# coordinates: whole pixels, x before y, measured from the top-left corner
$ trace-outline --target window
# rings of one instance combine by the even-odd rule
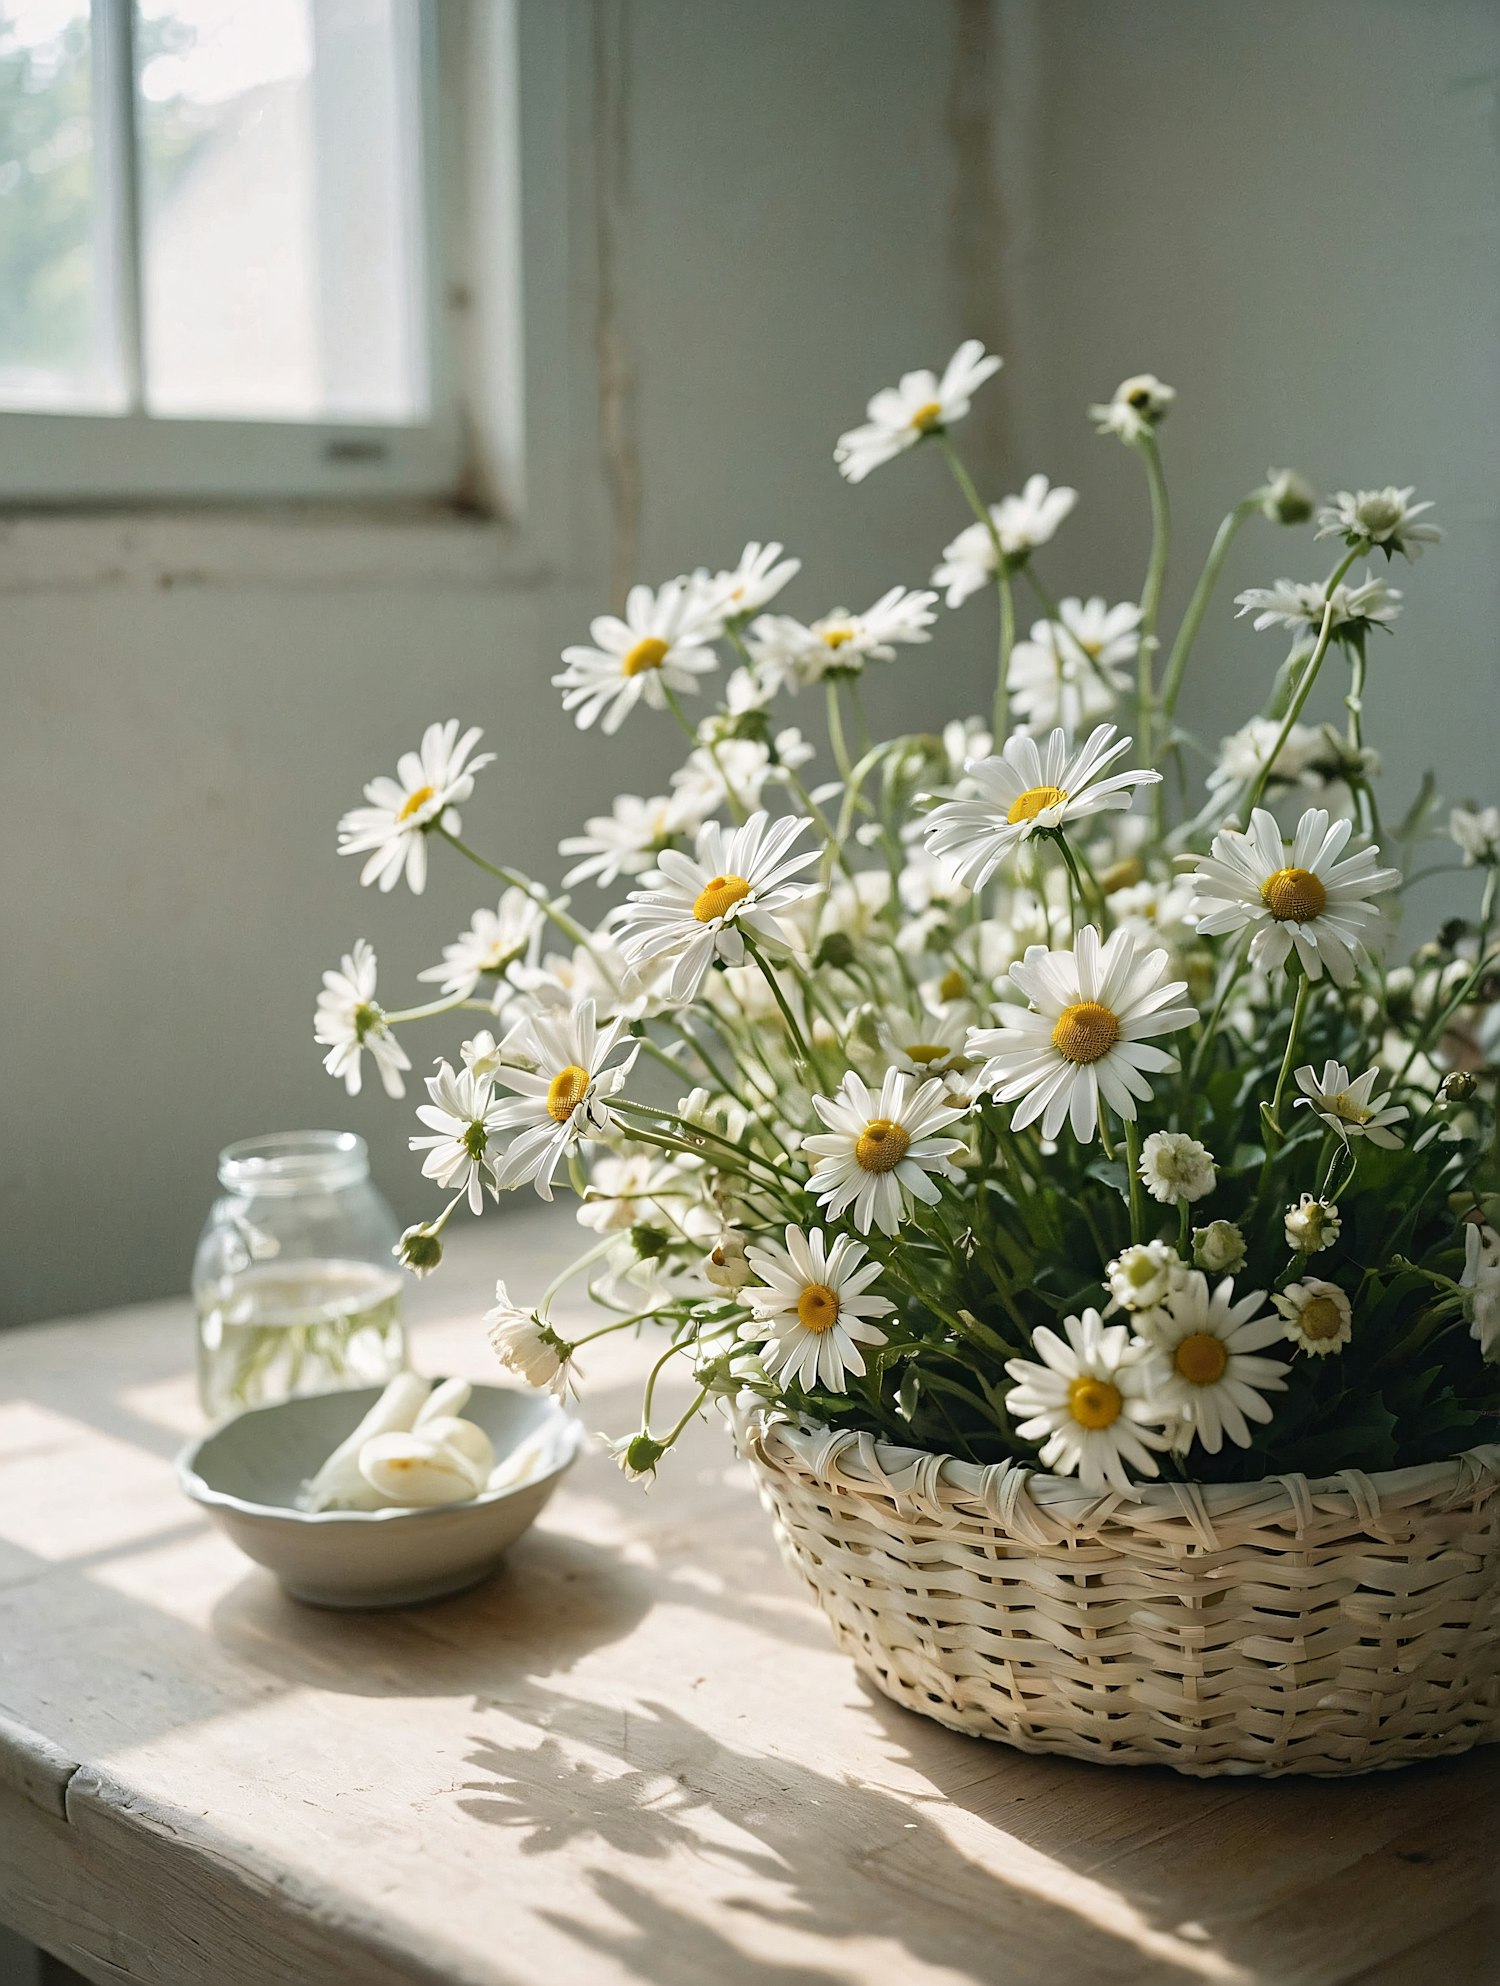
[[[181,496],[266,497],[445,493],[458,479],[458,423],[445,384],[435,249],[430,0],[0,0],[0,499],[69,501]]]

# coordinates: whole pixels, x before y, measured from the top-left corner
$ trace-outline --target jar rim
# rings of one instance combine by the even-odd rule
[[[356,1133],[318,1130],[269,1133],[233,1142],[219,1153],[218,1176],[225,1188],[233,1191],[285,1193],[352,1183],[369,1175],[369,1155],[365,1140]]]

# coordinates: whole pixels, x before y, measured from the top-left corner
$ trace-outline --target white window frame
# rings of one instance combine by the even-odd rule
[[[417,307],[427,375],[425,416],[409,423],[330,420],[295,422],[158,416],[144,411],[141,348],[139,172],[135,125],[133,0],[90,0],[96,83],[95,147],[112,206],[108,230],[116,249],[114,295],[121,315],[116,334],[129,399],[125,412],[0,410],[0,507],[25,508],[161,505],[187,500],[254,504],[268,501],[359,502],[453,498],[465,481],[465,439],[447,323],[448,267],[443,168],[453,148],[444,144],[439,115],[438,0],[414,0],[415,133],[421,202],[419,225],[423,283]]]

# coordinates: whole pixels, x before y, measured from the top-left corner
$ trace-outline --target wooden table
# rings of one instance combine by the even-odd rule
[[[1465,1985],[1500,1980],[1500,1752],[1345,1783],[1210,1781],[1033,1759],[950,1733],[889,1704],[862,1685],[776,1557],[766,1521],[717,1424],[699,1427],[649,1494],[590,1453],[498,1577],[470,1595],[421,1609],[356,1618],[293,1604],[177,1493],[170,1459],[194,1427],[187,1306],[168,1304],[0,1335],[0,1918],[97,1980],[200,1986],[470,1982],[474,1985],[921,1986],[1263,1981],[1315,1986]],[[417,1360],[425,1369],[494,1376],[476,1319],[496,1263],[530,1295],[576,1229],[518,1216],[415,1294]],[[642,1348],[609,1340],[590,1364],[589,1424],[631,1425]]]

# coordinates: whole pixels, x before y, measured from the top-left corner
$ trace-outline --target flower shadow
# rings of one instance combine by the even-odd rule
[[[1078,1979],[1131,1976],[1167,1982],[1205,1977],[1200,1951],[1138,1924],[1127,1909],[1118,1925],[1047,1892],[1046,1872],[1024,1855],[1019,1872],[981,1842],[978,1856],[952,1836],[946,1795],[900,1795],[781,1754],[746,1752],[703,1730],[673,1707],[647,1701],[628,1711],[604,1710],[545,1690],[548,1729],[540,1744],[507,1745],[482,1736],[468,1758],[477,1775],[463,1783],[457,1805],[473,1819],[517,1835],[525,1855],[567,1853],[628,1930],[601,1932],[597,1922],[548,1910],[548,1921],[594,1952],[606,1953],[651,1982],[847,1979],[851,1948],[899,1956],[879,1976],[899,1979],[913,1966],[934,1966],[975,1981],[994,1981],[1000,1954],[1007,1955],[1006,1986],[1057,1976],[1045,1970],[1066,1950]],[[728,1933],[739,1926],[750,1948],[828,1956],[828,1970],[751,1958]],[[690,1911],[674,1905],[672,1868],[693,1867]],[[661,1872],[638,1884],[629,1871],[638,1862]],[[698,1909],[711,1910],[723,1930],[704,1923]]]

